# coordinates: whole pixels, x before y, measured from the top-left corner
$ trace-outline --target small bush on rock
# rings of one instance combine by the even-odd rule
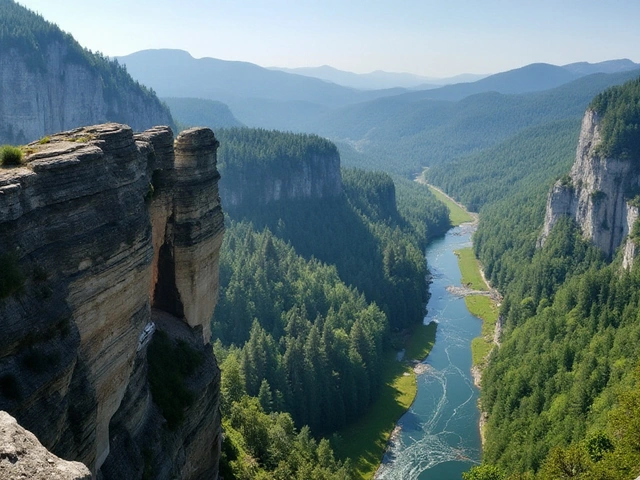
[[[22,164],[23,157],[23,153],[20,148],[8,145],[4,145],[0,147],[0,165],[5,166],[14,166]]]

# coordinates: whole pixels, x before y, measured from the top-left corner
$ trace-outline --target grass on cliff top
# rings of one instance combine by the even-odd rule
[[[477,260],[471,247],[458,250],[454,252],[458,258],[458,262],[461,273],[461,283],[475,290],[482,291],[488,291],[488,288],[480,273],[480,268]]]
[[[399,419],[412,404],[417,392],[416,376],[409,361],[414,359],[421,360],[427,356],[435,341],[436,323],[417,326],[407,343],[405,357],[407,361],[397,362],[395,351],[388,352],[383,373],[383,387],[378,399],[365,415],[356,422],[334,435],[331,442],[337,457],[342,460],[351,459],[357,479],[372,479],[382,459],[390,435]]]
[[[482,364],[493,346],[493,339],[495,328],[499,315],[498,307],[491,298],[481,295],[472,295],[465,297],[465,303],[470,313],[483,321],[481,335],[472,341],[472,359],[473,365],[477,365]]]
[[[473,217],[464,209],[456,203],[449,197],[439,190],[430,185],[428,185],[429,190],[433,193],[435,197],[446,205],[449,210],[449,217],[452,226],[457,226],[461,224],[473,221]]]

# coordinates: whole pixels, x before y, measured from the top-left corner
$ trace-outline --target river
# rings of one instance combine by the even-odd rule
[[[425,362],[426,366],[417,377],[418,390],[414,403],[397,424],[396,432],[375,478],[389,480],[460,480],[462,473],[481,460],[481,443],[478,425],[480,413],[477,407],[478,393],[471,376],[471,340],[481,334],[481,321],[467,311],[464,300],[447,292],[446,287],[450,285],[460,286],[460,272],[454,250],[470,246],[474,225],[465,224],[449,231],[445,237],[434,241],[427,249],[426,256],[432,279],[430,287],[431,296],[425,322],[436,321],[438,325],[435,345]]]

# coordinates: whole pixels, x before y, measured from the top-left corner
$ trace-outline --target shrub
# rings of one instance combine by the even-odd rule
[[[14,166],[22,164],[23,157],[23,153],[20,148],[8,145],[4,145],[0,147],[0,165],[5,166]]]

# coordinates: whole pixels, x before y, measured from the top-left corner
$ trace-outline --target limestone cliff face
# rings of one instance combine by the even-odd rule
[[[111,121],[117,121],[129,124],[136,130],[143,130],[156,125],[169,125],[173,122],[169,112],[154,95],[149,95],[132,82],[126,86],[110,92],[99,72],[84,62],[70,60],[71,53],[68,45],[62,42],[56,42],[41,46],[44,65],[33,66],[27,54],[19,49],[0,50],[0,143],[23,144],[53,133],[82,126]]]
[[[310,159],[298,162],[293,168],[279,173],[266,168],[233,170],[227,173],[221,183],[220,191],[225,208],[231,209],[256,205],[263,205],[282,200],[319,199],[337,197],[342,193],[342,183],[340,171],[340,158],[337,152],[329,155],[313,155]]]
[[[549,194],[543,231],[539,243],[543,244],[558,219],[565,215],[575,219],[584,234],[610,258],[628,236],[638,215],[638,209],[628,203],[629,192],[637,191],[640,180],[640,176],[631,161],[612,158],[604,158],[599,155],[596,148],[601,140],[598,114],[588,109],[583,120],[575,161],[569,176],[556,182]],[[630,265],[633,247],[629,245],[629,257],[625,265]]]
[[[217,142],[209,129],[186,131],[174,143],[171,129],[161,126],[135,136],[130,128],[116,123],[78,129],[52,136],[49,144],[30,144],[26,166],[0,170],[0,260],[20,272],[22,279],[19,290],[0,300],[0,319],[4,333],[0,340],[0,408],[13,414],[23,426],[36,434],[44,446],[65,459],[80,460],[97,474],[117,441],[110,426],[116,416],[129,416],[128,408],[133,408],[132,418],[141,424],[153,418],[153,405],[147,394],[143,407],[123,403],[122,399],[146,388],[146,347],[138,350],[140,334],[152,317],[152,307],[173,315],[159,328],[183,327],[192,344],[206,355],[206,369],[194,395],[206,397],[208,409],[193,410],[189,422],[209,424],[213,443],[220,430],[217,408],[218,371],[209,344],[208,324],[217,298],[217,260],[223,232],[223,220],[217,188],[216,152]],[[171,477],[193,478],[191,464],[196,463],[215,471],[216,455],[200,458],[201,449],[189,454],[198,435],[184,431],[187,436],[168,444],[158,455],[171,460]],[[138,478],[129,474],[119,478]]]

